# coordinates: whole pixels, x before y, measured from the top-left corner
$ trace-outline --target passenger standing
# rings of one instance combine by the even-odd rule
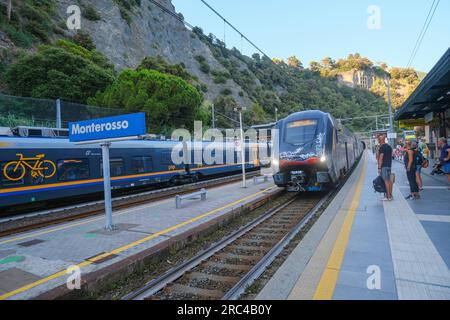
[[[442,170],[447,176],[449,184],[450,182],[450,147],[446,138],[440,138],[438,143],[441,150],[440,161],[442,166]]]
[[[404,160],[406,171],[410,187],[410,195],[405,199],[420,199],[419,190],[416,180],[416,166],[414,152],[412,149],[410,140],[409,142],[408,140],[405,145],[406,149],[406,154],[405,152]]]
[[[422,150],[419,146],[417,142],[413,141],[411,144],[411,149],[413,150],[415,159],[416,169],[416,173],[415,171],[416,176],[416,180],[419,190],[419,191],[423,191],[423,182],[421,174],[422,169],[422,165],[424,161],[424,156],[423,158]]]
[[[390,145],[386,144],[386,138],[383,134],[378,137],[379,145],[380,143],[378,158],[378,173],[383,179],[385,183],[386,189],[386,197],[381,200],[384,201],[393,201],[392,191],[393,187],[393,183],[391,179],[392,165],[392,155],[393,151]]]

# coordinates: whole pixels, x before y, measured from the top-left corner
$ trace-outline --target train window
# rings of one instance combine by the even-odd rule
[[[124,175],[125,171],[124,162],[122,158],[111,158],[110,161],[110,173],[111,177],[115,177]],[[101,159],[100,164],[100,169],[101,175],[103,178],[103,164]]]
[[[4,186],[11,186],[20,185],[24,184],[24,180],[23,178],[18,180],[17,179],[24,175],[23,170],[23,168],[19,167],[15,172],[14,169],[15,169],[14,165],[9,165],[5,173],[4,170],[5,166],[10,162],[1,162],[0,164],[0,168],[1,184]]]
[[[162,164],[167,165],[173,165],[172,157],[172,153],[170,152],[163,152],[162,155]]]
[[[153,167],[152,158],[150,157],[141,156],[137,157],[133,157],[132,160],[132,172],[136,174],[149,173],[153,171]]]
[[[315,139],[316,135],[318,120],[298,120],[300,121],[295,121],[288,123],[286,127],[285,138],[285,143],[296,144],[303,144],[311,141]]]
[[[64,160],[58,160],[57,164],[58,180],[61,181],[72,181],[88,179],[90,178],[90,174],[89,161],[86,159],[66,159]]]

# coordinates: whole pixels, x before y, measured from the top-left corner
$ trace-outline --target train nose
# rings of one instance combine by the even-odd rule
[[[304,160],[280,160],[280,167],[283,168],[295,167],[304,166],[309,166],[318,164],[320,161],[321,160],[317,157],[311,157],[311,158]]]

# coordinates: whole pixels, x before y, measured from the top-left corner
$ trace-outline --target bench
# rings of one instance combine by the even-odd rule
[[[202,189],[199,191],[194,193],[183,195],[177,195],[176,198],[176,208],[179,209],[182,207],[182,201],[185,200],[191,200],[199,197],[200,196],[201,197],[201,201],[206,201],[207,195],[207,190],[203,189]]]
[[[264,183],[269,181],[269,175],[266,175],[262,176],[254,177],[253,180],[254,185],[261,183]]]

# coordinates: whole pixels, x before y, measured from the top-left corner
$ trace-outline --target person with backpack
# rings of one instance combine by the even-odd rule
[[[414,150],[412,148],[412,144],[410,140],[405,143],[406,151],[404,158],[404,161],[406,172],[410,187],[410,195],[405,199],[413,199],[415,200],[420,199],[419,190],[416,179],[416,159]]]
[[[418,184],[419,191],[423,191],[423,182],[421,174],[425,159],[423,156],[422,152],[417,142],[413,141],[411,144],[411,148],[414,152],[415,163],[416,173],[415,171],[417,186]]]
[[[381,200],[384,201],[392,201],[393,199],[392,193],[393,187],[393,183],[391,179],[392,166],[392,162],[393,158],[392,156],[393,152],[392,147],[386,143],[386,139],[385,135],[380,134],[378,140],[380,145],[378,153],[378,172],[384,181],[386,189],[386,197]]]

